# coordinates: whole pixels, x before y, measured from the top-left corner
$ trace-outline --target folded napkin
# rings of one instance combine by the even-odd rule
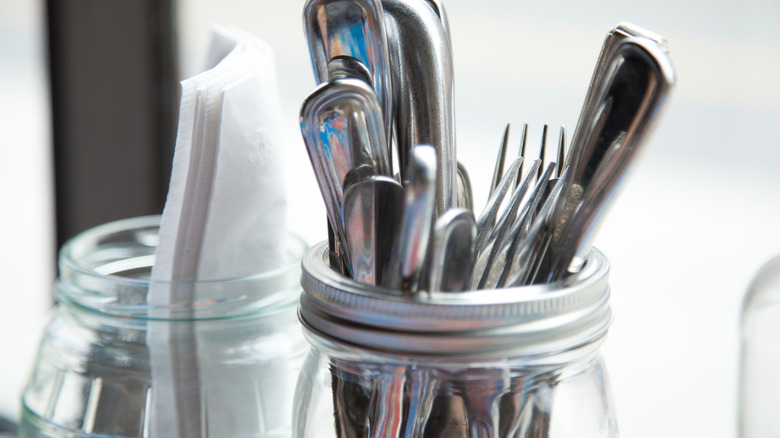
[[[279,267],[285,261],[286,205],[281,144],[278,131],[281,112],[272,50],[262,41],[237,28],[214,28],[212,45],[207,63],[209,69],[183,82],[177,137],[169,191],[162,217],[150,288],[147,300],[153,309],[147,337],[152,359],[151,436],[170,438],[210,436],[243,436],[258,429],[272,428],[274,424],[258,424],[259,411],[236,416],[233,406],[243,398],[256,398],[255,388],[247,388],[248,394],[220,392],[214,388],[231,388],[245,380],[256,379],[257,369],[245,368],[224,372],[217,362],[221,353],[231,348],[231,339],[216,339],[197,330],[196,322],[169,323],[155,320],[169,318],[175,310],[178,319],[202,303],[225,301],[258,292],[231,287],[214,296],[216,289],[197,282],[240,277],[269,271]],[[263,369],[272,375],[275,369]]]

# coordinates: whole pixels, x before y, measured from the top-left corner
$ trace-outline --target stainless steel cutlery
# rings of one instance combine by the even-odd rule
[[[643,145],[675,81],[665,39],[629,23],[621,23],[609,32],[602,48],[567,155],[565,130],[561,128],[556,148],[547,148],[547,125],[543,131],[539,159],[531,160],[525,155],[527,124],[523,129],[518,155],[509,152],[509,125],[505,131],[489,187],[489,199],[479,215],[474,215],[472,188],[466,167],[457,161],[455,143],[453,66],[449,22],[440,0],[308,0],[304,8],[304,24],[318,87],[306,100],[301,111],[301,129],[326,206],[333,237],[331,244],[332,265],[357,281],[412,295],[425,290],[454,292],[472,289],[490,289],[556,281],[580,270],[587,259],[594,236],[604,214]],[[394,152],[399,171],[393,170]]]

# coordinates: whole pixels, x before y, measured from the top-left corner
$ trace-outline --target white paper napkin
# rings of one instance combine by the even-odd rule
[[[259,292],[232,288],[212,297],[215,288],[199,287],[193,280],[229,279],[269,271],[283,264],[286,229],[286,195],[284,185],[281,144],[277,130],[280,125],[280,106],[272,51],[264,42],[235,28],[215,28],[208,62],[209,70],[183,81],[178,130],[170,187],[162,218],[148,302],[159,309],[152,317],[165,318],[169,316],[167,308],[231,298]],[[231,341],[198,331],[195,323],[178,322],[174,324],[152,321],[147,338],[152,357],[151,437],[180,438],[211,436],[243,436],[249,432],[257,433],[275,426],[257,417],[267,416],[261,412],[238,416],[231,412],[231,394],[203,388],[230,388],[241,382],[256,381],[258,372],[269,374],[283,370],[266,367],[262,370],[240,367],[225,373],[216,362],[231,346]],[[257,396],[255,389],[247,386],[248,394],[232,394],[235,400]],[[184,368],[192,370],[189,374],[182,372]]]

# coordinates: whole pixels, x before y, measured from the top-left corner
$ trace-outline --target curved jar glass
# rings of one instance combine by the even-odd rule
[[[170,420],[152,406],[162,405],[155,397],[172,388],[184,396],[177,401],[192,404],[178,411],[192,412],[193,402],[198,416],[185,418],[179,426],[187,437],[289,437],[295,383],[307,346],[296,317],[300,272],[300,259],[307,246],[295,238],[288,239],[287,259],[281,269],[251,276],[214,281],[170,282],[163,286],[197,288],[198,295],[214,298],[190,304],[176,302],[163,308],[146,303],[148,289],[162,283],[149,281],[158,236],[159,216],[128,219],[106,224],[82,233],[64,245],[59,258],[60,276],[53,291],[60,306],[44,333],[32,372],[23,395],[23,410],[20,431],[21,437],[152,437],[154,421]],[[151,347],[149,332],[163,333],[166,343],[162,350]],[[164,311],[165,319],[154,318]]]
[[[581,273],[549,285],[455,293],[422,293],[406,298],[397,292],[356,283],[333,272],[327,265],[327,246],[321,243],[308,251],[302,263],[302,293],[299,316],[311,346],[299,378],[295,396],[293,437],[307,437],[564,437],[581,438],[618,436],[613,399],[600,348],[613,317],[609,304],[608,260],[595,249]]]
[[[740,438],[780,437],[780,419],[777,414],[780,406],[780,257],[776,257],[763,266],[754,277],[744,298],[741,319],[740,401],[739,434]]]

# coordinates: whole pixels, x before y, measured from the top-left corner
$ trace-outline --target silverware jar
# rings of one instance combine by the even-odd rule
[[[288,240],[287,259],[279,270],[234,279],[167,283],[168,287],[197,288],[200,296],[210,296],[214,299],[191,303],[172,303],[163,308],[146,302],[149,289],[157,283],[149,280],[158,234],[160,217],[141,217],[105,224],[80,234],[62,248],[59,259],[60,275],[53,292],[60,305],[44,333],[32,372],[23,395],[21,437],[159,437],[163,436],[212,437],[289,437],[293,396],[298,372],[307,349],[295,314],[299,295],[300,261],[306,245],[297,239]],[[176,422],[177,433],[155,433],[161,421]],[[163,349],[153,347],[151,332],[163,336]],[[155,399],[165,393],[177,406]],[[161,313],[169,316],[163,320],[154,316]]]
[[[297,384],[293,417],[293,435],[298,438],[351,437],[606,437],[618,436],[612,393],[600,350],[613,316],[609,305],[608,260],[597,250],[592,251],[584,270],[559,282],[536,286],[455,293],[422,292],[413,297],[349,280],[327,267],[327,245],[321,244],[307,251],[302,264],[302,295],[298,314],[311,346]]]

